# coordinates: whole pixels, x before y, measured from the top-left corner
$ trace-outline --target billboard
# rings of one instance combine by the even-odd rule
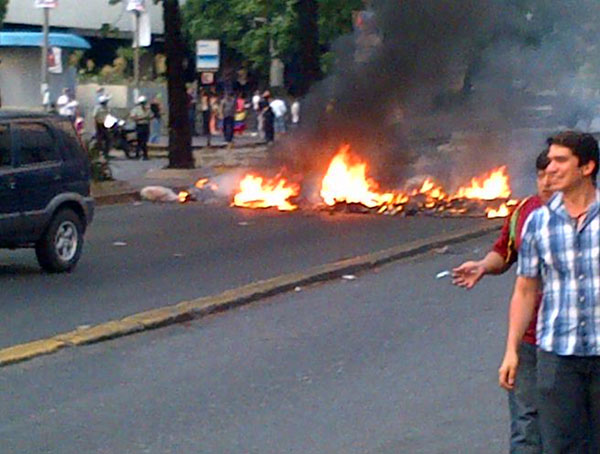
[[[58,0],[35,0],[35,7],[38,8],[56,8],[58,5]]]
[[[196,68],[198,72],[218,71],[220,66],[220,42],[217,40],[200,40],[196,42]]]

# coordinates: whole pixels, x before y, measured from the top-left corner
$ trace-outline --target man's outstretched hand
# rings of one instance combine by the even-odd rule
[[[486,273],[484,266],[480,262],[468,261],[452,270],[452,284],[468,289],[472,289]]]

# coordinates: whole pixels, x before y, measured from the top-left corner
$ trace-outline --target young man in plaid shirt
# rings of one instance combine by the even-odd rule
[[[505,220],[502,229],[491,250],[484,258],[478,261],[468,261],[453,269],[453,284],[468,289],[473,288],[483,276],[490,274],[495,275],[504,273],[516,262],[521,242],[522,230],[526,220],[530,214],[549,200],[553,193],[549,186],[546,170],[548,164],[547,149],[536,158],[536,178],[537,194],[523,199]],[[536,320],[533,319],[523,337],[520,354],[519,376],[514,388],[508,394],[510,417],[510,454],[542,454],[542,448],[538,420],[537,406],[535,402],[536,390]]]
[[[547,204],[530,215],[524,227],[518,262],[517,278],[511,303],[506,351],[499,373],[499,383],[504,389],[513,390],[518,369],[521,340],[535,312],[536,295],[541,287],[543,295],[537,321],[537,378],[539,419],[544,452],[550,454],[600,453],[600,194],[595,185],[599,157],[598,142],[589,134],[568,131],[551,138],[546,171],[552,188],[557,192]]]

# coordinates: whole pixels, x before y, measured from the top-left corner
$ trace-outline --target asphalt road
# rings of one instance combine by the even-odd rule
[[[360,274],[355,281],[337,280],[282,295],[218,315],[94,345],[72,349],[1,369],[0,437],[4,454],[38,453],[79,454],[83,452],[135,454],[200,453],[239,454],[323,453],[366,454],[500,454],[508,451],[508,418],[505,395],[497,386],[497,369],[503,349],[508,295],[514,276],[484,278],[479,287],[469,292],[451,286],[448,279],[435,280],[435,274],[484,251],[494,238],[490,237],[453,246],[446,254],[430,254]]]
[[[245,210],[197,204],[167,205],[144,203],[99,208],[94,222],[89,230],[82,258],[74,273],[59,275],[43,274],[38,267],[32,250],[0,251],[0,317],[3,321],[0,331],[0,348],[42,338],[72,330],[79,326],[94,324],[133,314],[145,310],[213,294],[259,280],[306,269],[313,266],[398,245],[404,242],[466,227],[481,220],[465,219],[405,218],[370,215],[299,212],[286,214],[270,211]]]

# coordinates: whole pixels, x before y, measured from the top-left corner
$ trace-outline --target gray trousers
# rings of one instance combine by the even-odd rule
[[[600,454],[600,356],[589,357],[561,356],[538,349],[537,357],[538,408],[540,416],[540,426],[545,454]]]
[[[537,394],[536,377],[536,346],[528,343],[522,342],[519,354],[519,366],[514,390],[508,392],[508,399],[511,424],[510,429],[510,454],[542,454],[542,447],[536,398]]]

